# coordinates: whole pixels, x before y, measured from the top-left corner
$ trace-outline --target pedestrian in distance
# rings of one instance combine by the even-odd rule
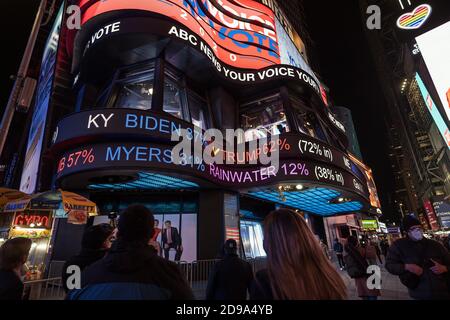
[[[77,266],[81,271],[90,265],[104,257],[106,253],[111,247],[112,242],[114,238],[114,228],[108,224],[101,224],[89,227],[85,230],[82,238],[81,249],[78,255],[74,256],[67,260],[63,267],[62,276],[62,281],[64,289],[66,293],[69,291],[67,281],[72,272],[68,272],[69,267],[73,266]]]
[[[22,281],[22,268],[26,262],[31,248],[32,242],[30,239],[22,238],[15,238],[6,241],[0,249],[0,300],[23,300],[24,285]]]
[[[343,270],[345,267],[345,263],[343,258],[344,248],[342,244],[337,237],[334,242],[333,249],[337,258],[339,264],[340,270]]]
[[[412,215],[407,215],[403,220],[403,229],[407,233],[407,237],[398,240],[392,244],[389,250],[385,265],[387,270],[392,274],[399,276],[401,282],[408,288],[410,297],[417,300],[450,300],[449,276],[450,264],[450,254],[441,243],[424,237],[421,222]]]
[[[156,250],[148,245],[154,231],[154,216],[146,207],[139,205],[134,205],[127,208],[119,217],[117,237],[106,256],[85,269],[81,275],[81,289],[69,293],[69,299],[74,300],[193,300],[192,291],[180,269],[175,263],[158,256]]]
[[[347,299],[347,289],[339,273],[323,253],[320,244],[301,215],[291,210],[283,209],[271,212],[264,220],[264,248],[267,254],[267,268],[258,272],[252,285],[250,296],[251,300],[342,300]]]
[[[389,242],[385,239],[383,239],[380,244],[381,250],[384,257],[386,259],[389,248]]]
[[[359,244],[358,239],[354,236],[350,236],[347,241],[345,248],[346,254],[344,259],[346,266],[346,270],[349,276],[355,281],[355,285],[357,292],[358,296],[364,300],[376,300],[381,295],[380,290],[376,289],[369,289],[367,284],[367,280],[369,276],[367,272],[369,265],[364,255],[365,249]]]
[[[230,239],[224,243],[224,251],[225,255],[222,260],[216,263],[212,272],[210,275],[207,287],[206,296],[206,300],[216,300],[227,301],[246,300],[253,278],[253,271],[251,265],[247,262],[241,259],[237,254],[238,246],[236,240]]]

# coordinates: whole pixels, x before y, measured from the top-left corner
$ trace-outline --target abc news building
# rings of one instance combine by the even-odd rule
[[[357,213],[376,214],[379,204],[371,170],[349,152],[345,128],[332,111],[324,87],[309,66],[306,49],[300,36],[275,1],[221,1],[222,6],[215,1],[151,0],[79,0],[64,4],[81,6],[81,30],[68,30],[66,9],[61,7],[45,49],[25,161],[21,179],[21,190],[31,193],[56,187],[76,192],[96,202],[101,215],[89,219],[88,224],[108,222],[111,215],[137,203],[147,206],[159,221],[159,229],[168,220],[180,231],[183,245],[182,261],[214,259],[226,239],[235,238],[240,244],[241,254],[248,258],[263,257],[262,238],[262,221],[269,212],[280,207],[292,208],[304,216],[316,234],[324,239],[336,236],[324,227],[323,218]],[[172,149],[178,142],[171,140],[172,134],[186,128],[190,140],[197,141],[203,131],[212,128],[221,130],[241,128],[245,131],[245,141],[237,141],[247,146],[258,138],[270,137],[262,152],[279,151],[279,168],[253,161],[258,153],[216,149],[216,153],[228,160],[225,164],[210,164],[190,158],[184,163],[174,163]],[[53,234],[52,260],[64,260],[77,251],[84,226],[69,225],[64,219],[59,219]]]

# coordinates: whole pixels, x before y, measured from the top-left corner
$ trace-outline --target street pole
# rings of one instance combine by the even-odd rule
[[[18,94],[19,96],[25,77],[26,77],[32,55],[45,11],[46,8],[47,0],[41,0],[41,1],[25,50],[11,93],[0,124],[0,156],[2,155],[11,123],[15,112],[15,108],[17,104]]]

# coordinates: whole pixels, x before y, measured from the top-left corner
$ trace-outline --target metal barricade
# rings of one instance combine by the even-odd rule
[[[26,300],[63,300],[65,296],[65,292],[62,285],[62,280],[59,276],[59,278],[52,278],[40,280],[30,281],[24,283],[24,291]]]

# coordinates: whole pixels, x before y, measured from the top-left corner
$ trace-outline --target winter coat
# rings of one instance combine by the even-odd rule
[[[236,255],[226,255],[224,259],[216,263],[209,279],[206,294],[206,300],[247,300],[247,293],[253,279],[253,271],[251,265],[247,262],[241,259]]]
[[[392,274],[401,276],[409,272],[405,270],[405,264],[416,264],[424,269],[424,273],[419,277],[418,286],[414,289],[409,288],[409,293],[412,298],[420,300],[443,299],[450,299],[450,295],[448,285],[448,281],[449,273],[441,275],[436,275],[429,269],[434,265],[430,259],[432,259],[441,264],[445,265],[450,272],[450,255],[446,249],[439,243],[433,240],[425,239],[418,241],[413,241],[408,238],[402,238],[393,243],[389,250],[386,260],[386,269]]]
[[[368,277],[367,270],[369,266],[364,256],[364,248],[347,245],[345,249],[347,254],[343,257],[346,265],[346,269],[350,277],[354,279],[357,292],[358,296],[362,298],[365,297],[372,297],[381,295],[380,290],[376,289],[369,289],[367,285],[367,281]]]
[[[0,300],[22,300],[24,286],[21,280],[14,271],[6,270],[0,270]]]
[[[71,300],[191,300],[194,298],[191,290],[184,276],[177,265],[158,256],[154,249],[144,244],[137,244],[123,243],[118,240],[113,245],[113,246],[106,256],[85,269],[82,273],[81,280],[81,285],[82,289],[70,292],[68,298]]]

